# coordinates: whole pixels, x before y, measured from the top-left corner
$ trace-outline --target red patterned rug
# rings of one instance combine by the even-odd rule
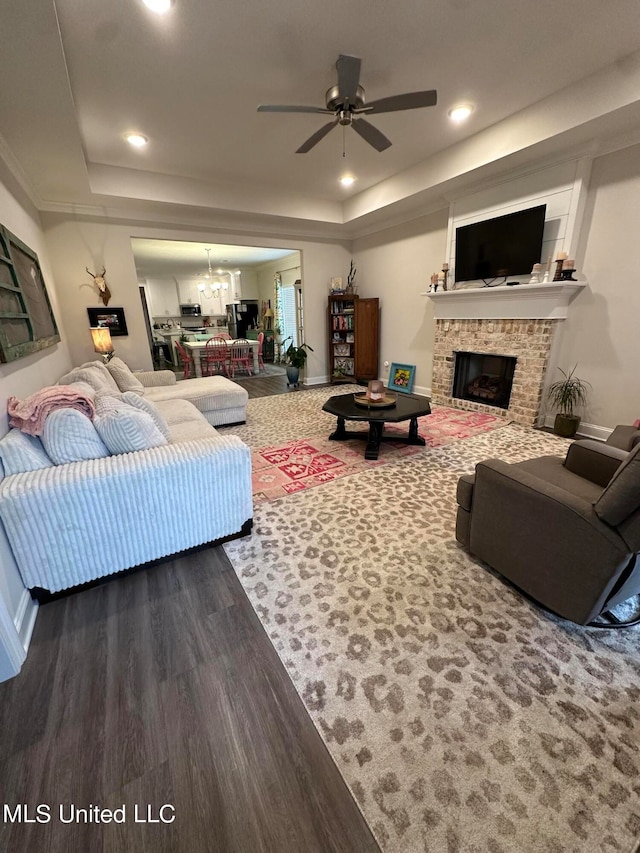
[[[468,438],[505,424],[504,419],[487,414],[461,411],[438,406],[431,414],[418,419],[419,433],[426,441],[426,448],[406,445],[402,442],[382,442],[379,457],[376,461],[364,460],[365,440],[359,439],[337,442],[321,436],[294,440],[275,446],[260,448],[252,452],[252,473],[254,502],[258,504],[329,482],[341,477],[373,468],[453,441]],[[396,427],[390,426],[385,429],[386,435],[407,433],[408,423]],[[365,426],[361,430],[365,435],[369,428]],[[357,428],[356,424],[350,423],[349,429]]]

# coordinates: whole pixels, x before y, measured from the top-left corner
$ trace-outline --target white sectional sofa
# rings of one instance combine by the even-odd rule
[[[0,516],[26,587],[42,600],[53,594],[197,546],[249,533],[252,522],[251,460],[249,448],[236,436],[221,436],[193,402],[175,397],[154,400],[152,407],[165,432],[161,437],[148,414],[139,412],[154,431],[156,447],[112,454],[106,446],[99,458],[83,458],[57,465],[47,459],[47,447],[54,453],[55,438],[47,434],[47,426],[54,423],[54,415],[48,415],[39,450],[39,439],[28,437],[29,470],[9,474],[0,481]],[[100,377],[105,380],[104,364],[98,362],[79,368],[84,378],[73,386],[94,397],[96,416],[93,423],[77,411],[82,429],[100,427],[99,410],[104,422],[116,426],[131,395],[100,389]],[[72,441],[71,453],[85,456],[94,452],[82,436],[73,438],[74,421],[67,408],[63,439]],[[0,456],[6,464],[11,454],[2,455],[2,446],[12,435],[0,440]],[[87,374],[94,376],[95,384],[87,391]],[[186,380],[174,386],[190,390]],[[198,393],[195,398],[201,402],[207,395]],[[12,437],[25,442],[23,433]]]

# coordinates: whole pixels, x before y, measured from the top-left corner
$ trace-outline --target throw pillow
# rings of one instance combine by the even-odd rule
[[[95,429],[94,424],[88,417],[76,409],[62,408],[52,412],[46,419],[42,438],[42,442],[47,453],[56,465],[89,459],[105,457],[110,455],[109,451]]]
[[[107,398],[101,398],[98,403],[94,424],[102,440],[108,449],[114,454],[119,454],[144,450],[167,444],[167,439],[163,436],[150,415],[131,406],[102,408],[100,404]]]
[[[146,398],[140,396],[134,392],[128,391],[122,394],[122,400],[133,407],[150,415],[163,436],[170,441],[170,431],[166,421],[154,403]]]
[[[5,475],[27,472],[53,466],[54,464],[45,451],[39,437],[32,436],[13,427],[0,441],[0,458],[3,464]]]
[[[63,385],[73,384],[77,382],[86,382],[96,391],[118,392],[119,388],[110,373],[102,363],[97,361],[84,364],[79,367],[74,368],[58,380],[58,384]]]
[[[115,357],[108,362],[107,367],[108,371],[115,381],[118,387],[121,392],[134,391],[141,395],[144,394],[144,387],[141,382],[137,379],[128,366],[122,359]]]

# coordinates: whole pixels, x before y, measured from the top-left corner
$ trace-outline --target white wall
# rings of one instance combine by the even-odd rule
[[[380,319],[380,376],[384,381],[388,381],[388,368],[384,367],[384,361],[416,365],[414,392],[426,394],[430,393],[435,325],[432,304],[422,293],[427,290],[431,272],[439,268],[445,256],[448,210],[442,210],[400,226],[355,240],[352,247],[354,262],[357,270],[356,281],[359,295],[365,297],[379,297],[381,310]]]
[[[8,364],[0,364],[0,436],[8,432],[7,399],[12,396],[23,399],[45,385],[54,384],[60,376],[69,369],[71,363],[67,346],[66,326],[56,290],[51,266],[37,213],[0,161],[0,222],[10,231],[37,253],[60,333],[62,343]],[[21,648],[25,649],[28,644],[35,617],[36,610],[22,581],[3,530],[0,526],[0,622],[10,629],[13,624]],[[0,655],[0,681],[14,673],[4,666]]]
[[[59,285],[59,296],[67,327],[70,331],[69,344],[73,364],[94,359],[86,310],[87,306],[96,304],[96,294],[88,284],[84,266],[105,265],[112,298],[110,305],[125,308],[129,336],[114,338],[116,354],[121,357],[133,368],[151,369],[151,362],[138,288],[138,282],[130,239],[134,237],[174,240],[203,241],[278,248],[285,244],[295,244],[302,254],[307,341],[315,348],[307,361],[306,382],[311,383],[325,381],[327,376],[327,350],[326,309],[330,278],[348,271],[350,254],[347,241],[313,241],[252,234],[238,234],[215,230],[207,231],[165,226],[142,227],[135,223],[117,222],[57,213],[41,213],[52,265]],[[252,282],[248,276],[247,291],[256,286],[256,297],[265,298],[257,291],[258,281]]]
[[[589,424],[610,429],[620,423],[631,423],[640,417],[640,337],[638,332],[640,313],[640,146],[636,145],[595,159],[593,164],[587,206],[576,260],[589,284],[585,291],[572,305],[565,327],[559,362],[564,369],[578,365],[576,374],[592,383],[590,402],[582,420]]]

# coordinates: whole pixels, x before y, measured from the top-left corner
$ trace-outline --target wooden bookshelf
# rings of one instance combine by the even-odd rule
[[[329,373],[332,384],[348,382],[362,382],[378,378],[379,339],[379,298],[361,298],[357,295],[349,294],[330,294],[328,303],[329,331]]]

